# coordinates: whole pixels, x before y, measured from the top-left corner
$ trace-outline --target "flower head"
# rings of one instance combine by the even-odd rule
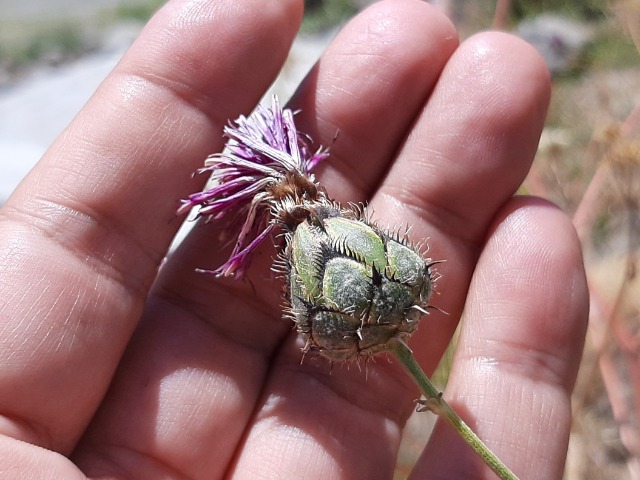
[[[209,157],[202,171],[211,172],[213,187],[192,195],[184,203],[182,211],[198,205],[198,216],[216,220],[228,215],[238,220],[235,244],[230,257],[221,267],[209,272],[217,276],[242,276],[248,267],[252,252],[276,229],[282,230],[283,245],[272,267],[285,278],[286,316],[295,322],[297,329],[307,340],[305,351],[315,351],[332,360],[367,357],[391,349],[397,340],[404,342],[418,326],[418,321],[427,311],[434,281],[432,264],[424,259],[419,248],[404,237],[385,231],[369,220],[364,209],[352,205],[345,208],[330,199],[315,181],[310,169],[329,155],[323,148],[311,154],[305,138],[296,131],[292,110],[282,110],[275,97],[270,109],[260,107],[249,118],[241,117],[224,130],[228,140],[224,152]]]
[[[285,205],[292,205],[318,196],[318,188],[310,171],[320,162],[328,156],[328,152],[321,148],[312,153],[309,149],[306,137],[298,133],[293,120],[294,112],[288,109],[282,110],[275,95],[270,109],[260,105],[250,117],[241,116],[233,123],[225,127],[224,132],[228,140],[224,152],[209,156],[199,173],[211,172],[211,189],[190,195],[177,212],[181,214],[198,205],[198,216],[213,219],[219,219],[232,214],[243,218],[232,253],[226,263],[214,270],[209,272],[217,276],[243,276],[250,262],[251,254],[273,230],[281,220],[278,215],[286,209]]]

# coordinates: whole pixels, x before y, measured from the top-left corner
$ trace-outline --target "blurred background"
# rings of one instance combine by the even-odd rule
[[[560,205],[573,219],[582,241],[590,284],[591,312],[587,343],[573,399],[574,418],[565,479],[640,479],[640,342],[638,260],[640,241],[640,139],[640,0],[432,0],[456,23],[462,38],[489,28],[511,31],[533,44],[545,57],[553,78],[553,98],[536,160],[520,192],[542,196]],[[110,71],[162,0],[0,0],[0,206]],[[303,28],[280,75],[270,90],[286,100],[342,24],[372,1],[363,0],[308,0]],[[407,426],[395,478],[404,479],[428,437],[432,415],[414,415]],[[435,375],[440,387],[445,386],[452,346]]]

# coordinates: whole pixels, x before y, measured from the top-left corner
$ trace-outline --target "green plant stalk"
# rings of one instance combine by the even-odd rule
[[[425,410],[429,410],[445,419],[461,437],[502,480],[517,480],[517,476],[508,469],[498,458],[480,439],[449,405],[442,397],[442,393],[438,391],[416,361],[410,348],[401,339],[391,342],[391,351],[405,368],[424,394],[427,400],[419,401]]]

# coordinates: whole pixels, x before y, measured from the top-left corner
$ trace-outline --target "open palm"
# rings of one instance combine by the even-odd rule
[[[0,212],[0,472],[4,478],[210,479],[215,478],[391,478],[403,425],[413,408],[417,390],[399,366],[383,359],[368,364],[366,372],[307,357],[301,365],[300,343],[280,312],[280,286],[268,272],[273,249],[261,250],[246,283],[214,279],[194,272],[196,267],[214,268],[224,261],[216,224],[202,225],[158,270],[179,222],[172,219],[180,199],[202,186],[190,176],[207,155],[222,148],[222,128],[228,119],[250,111],[279,71],[302,17],[302,0],[171,0],[153,19],[110,76]],[[561,478],[570,427],[570,397],[582,348],[587,310],[587,298],[580,249],[570,222],[558,209],[538,199],[513,196],[533,160],[549,97],[549,79],[542,61],[528,45],[507,34],[483,33],[460,44],[450,22],[426,3],[415,0],[387,0],[367,9],[344,28],[294,95],[290,107],[301,111],[296,124],[318,144],[328,145],[341,132],[316,176],[338,202],[369,202],[381,225],[412,225],[412,239],[428,238],[431,258],[445,259],[433,303],[448,314],[426,316],[410,343],[425,370],[432,371],[462,316],[463,327],[445,396],[504,462],[524,479]],[[488,478],[492,475],[444,424],[439,425],[414,471],[415,478]]]

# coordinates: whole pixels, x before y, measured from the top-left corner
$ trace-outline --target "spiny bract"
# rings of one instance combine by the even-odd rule
[[[406,241],[390,235],[368,222],[357,212],[342,209],[337,206],[319,206],[309,210],[309,216],[291,232],[286,233],[286,248],[280,262],[288,269],[287,291],[290,304],[288,315],[296,324],[297,330],[308,339],[304,350],[316,350],[333,361],[362,356],[369,356],[386,349],[391,338],[405,339],[417,328],[420,317],[425,313],[432,290],[430,267],[416,250]]]

